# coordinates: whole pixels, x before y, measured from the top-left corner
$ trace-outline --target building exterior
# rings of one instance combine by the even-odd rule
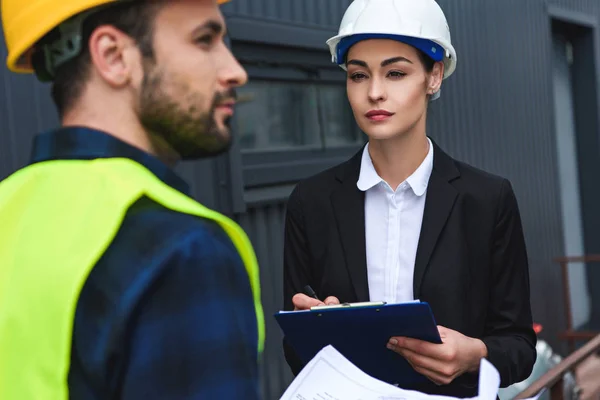
[[[458,57],[457,71],[442,87],[442,97],[430,106],[428,134],[452,156],[511,180],[519,202],[529,253],[534,320],[544,325],[543,337],[558,349],[563,349],[557,335],[565,326],[561,272],[553,257],[600,252],[600,187],[596,173],[600,168],[599,72],[600,62],[600,1],[594,0],[438,0],[447,16]],[[282,307],[282,246],[286,198],[297,181],[345,160],[358,151],[365,139],[355,124],[345,96],[345,73],[331,63],[325,40],[334,35],[349,0],[236,0],[222,7],[228,19],[232,50],[249,72],[250,83],[240,91],[240,102],[234,122],[236,141],[231,153],[217,159],[188,163],[177,168],[192,183],[195,196],[206,205],[233,216],[248,231],[260,260],[264,308],[267,320],[267,341],[263,371],[264,399],[278,399],[292,378],[281,351],[281,333],[272,315]],[[27,162],[33,134],[57,125],[58,121],[46,87],[30,76],[15,76],[2,68],[0,75],[0,180]],[[569,272],[574,325],[583,326],[590,320],[600,320],[600,291],[589,290],[593,284],[600,285],[600,270],[576,264]],[[6,59],[6,46],[0,46],[0,58]]]

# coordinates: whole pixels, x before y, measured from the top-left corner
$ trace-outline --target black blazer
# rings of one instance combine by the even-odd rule
[[[434,143],[434,164],[428,187],[421,232],[416,256],[413,285],[415,298],[429,302],[438,324],[484,341],[488,349],[488,360],[500,371],[502,387],[527,379],[536,359],[536,337],[532,324],[528,262],[518,205],[509,181],[452,159]],[[369,293],[366,261],[364,195],[357,187],[362,155],[362,150],[348,161],[299,183],[290,196],[286,214],[284,249],[284,310],[293,310],[292,296],[301,293],[305,285],[310,284],[320,298],[335,296],[342,302],[369,301]],[[428,393],[468,397],[477,395],[477,375],[466,374],[449,385],[439,387],[431,383],[412,388]],[[294,374],[299,373],[302,365],[284,338],[284,355]]]

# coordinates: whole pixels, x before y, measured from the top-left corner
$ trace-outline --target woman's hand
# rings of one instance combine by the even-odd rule
[[[425,376],[438,385],[447,385],[464,373],[478,371],[481,359],[487,357],[487,348],[481,340],[468,337],[456,331],[438,325],[438,330],[443,343],[437,344],[405,337],[390,337],[387,347],[404,357],[416,371]]]
[[[305,310],[310,309],[311,307],[327,305],[337,305],[341,303],[336,297],[332,296],[327,297],[324,302],[301,293],[295,294],[292,300],[294,305],[294,311]]]

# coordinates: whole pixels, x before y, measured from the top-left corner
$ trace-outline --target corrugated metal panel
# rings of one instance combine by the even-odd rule
[[[344,12],[351,1],[347,0],[266,0],[259,1],[250,0],[237,0],[222,7],[225,14],[234,16],[247,17],[276,20],[285,23],[291,22],[306,25],[317,25],[321,27],[328,27],[337,28]]]
[[[181,164],[177,167],[177,171],[190,185],[191,192],[193,197],[206,206],[211,208],[215,208],[219,207],[218,200],[215,189],[220,185],[216,180],[214,161],[208,160],[201,160],[203,161],[186,162]]]
[[[548,0],[548,3],[554,5],[566,8],[567,9],[576,11],[586,13],[590,15],[600,15],[600,3],[595,0]]]
[[[281,396],[292,379],[292,375],[283,356],[281,331],[273,316],[277,312],[281,309],[283,303],[282,288],[283,273],[282,269],[283,237],[285,205],[280,203],[258,208],[249,209],[246,214],[239,216],[238,221],[247,233],[254,246],[261,269],[261,276],[262,298],[266,322],[266,341],[262,373],[263,377],[262,382],[264,399],[277,399]]]
[[[545,324],[545,336],[555,345],[557,331],[564,328],[560,295],[547,299],[547,293],[561,293],[561,281],[558,266],[551,261],[554,256],[562,255],[562,232],[559,208],[559,192],[555,170],[556,160],[553,121],[552,89],[549,65],[550,57],[549,51],[550,29],[543,1],[505,1],[470,2],[467,8],[463,2],[439,1],[448,17],[458,54],[458,70],[443,86],[442,98],[431,108],[429,134],[452,155],[473,165],[503,176],[511,180],[520,205],[531,264],[532,305],[535,319]]]
[[[454,157],[511,180],[519,202],[529,252],[533,311],[535,320],[544,324],[543,337],[558,349],[557,332],[564,328],[561,279],[558,266],[551,259],[562,254],[563,245],[559,203],[560,199],[556,171],[557,160],[554,133],[551,77],[550,28],[546,2],[541,0],[533,1],[510,0],[464,1],[439,0],[448,17],[459,58],[458,71],[445,83],[441,100],[431,105],[428,133]],[[243,9],[241,1],[239,11],[245,15],[279,17],[286,21],[316,23],[336,28],[347,2],[321,2],[321,15],[331,14],[333,19],[317,16],[312,1],[293,1],[289,9],[283,1],[280,8],[260,11]],[[280,306],[281,251],[264,236],[254,236],[260,252],[262,274],[268,276],[267,284],[263,284],[266,309],[275,312]],[[282,365],[287,370],[281,354],[279,329],[273,322],[269,327],[277,340],[269,346],[278,346],[268,354],[282,358],[268,361],[272,366],[266,366],[265,388],[281,388],[267,393],[265,398],[275,399],[289,382],[275,383],[281,376],[277,369]],[[265,233],[281,232],[281,218],[272,219],[254,209],[251,216],[244,220],[252,232],[259,230]],[[600,2],[557,0],[553,3],[572,10],[600,16]]]
[[[30,76],[10,74],[4,67],[0,75],[0,179],[2,179],[26,163],[30,153],[31,140],[36,133],[57,124],[58,120],[49,96],[49,87],[38,83]],[[0,58],[4,64],[6,57],[6,48],[3,44],[0,48]],[[0,40],[4,44],[4,39],[0,31]]]

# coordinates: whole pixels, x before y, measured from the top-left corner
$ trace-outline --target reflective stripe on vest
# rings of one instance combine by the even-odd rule
[[[256,257],[248,237],[234,221],[202,205],[165,184],[141,165],[126,159],[100,159],[92,161],[80,160],[50,161],[31,165],[15,173],[0,184],[0,400],[68,399],[67,379],[70,363],[73,322],[79,293],[87,277],[116,234],[129,207],[140,197],[145,196],[172,210],[213,220],[219,223],[234,243],[245,265],[252,288],[258,329],[258,345],[259,357],[263,350],[265,334],[264,319],[260,298],[259,272]]]

